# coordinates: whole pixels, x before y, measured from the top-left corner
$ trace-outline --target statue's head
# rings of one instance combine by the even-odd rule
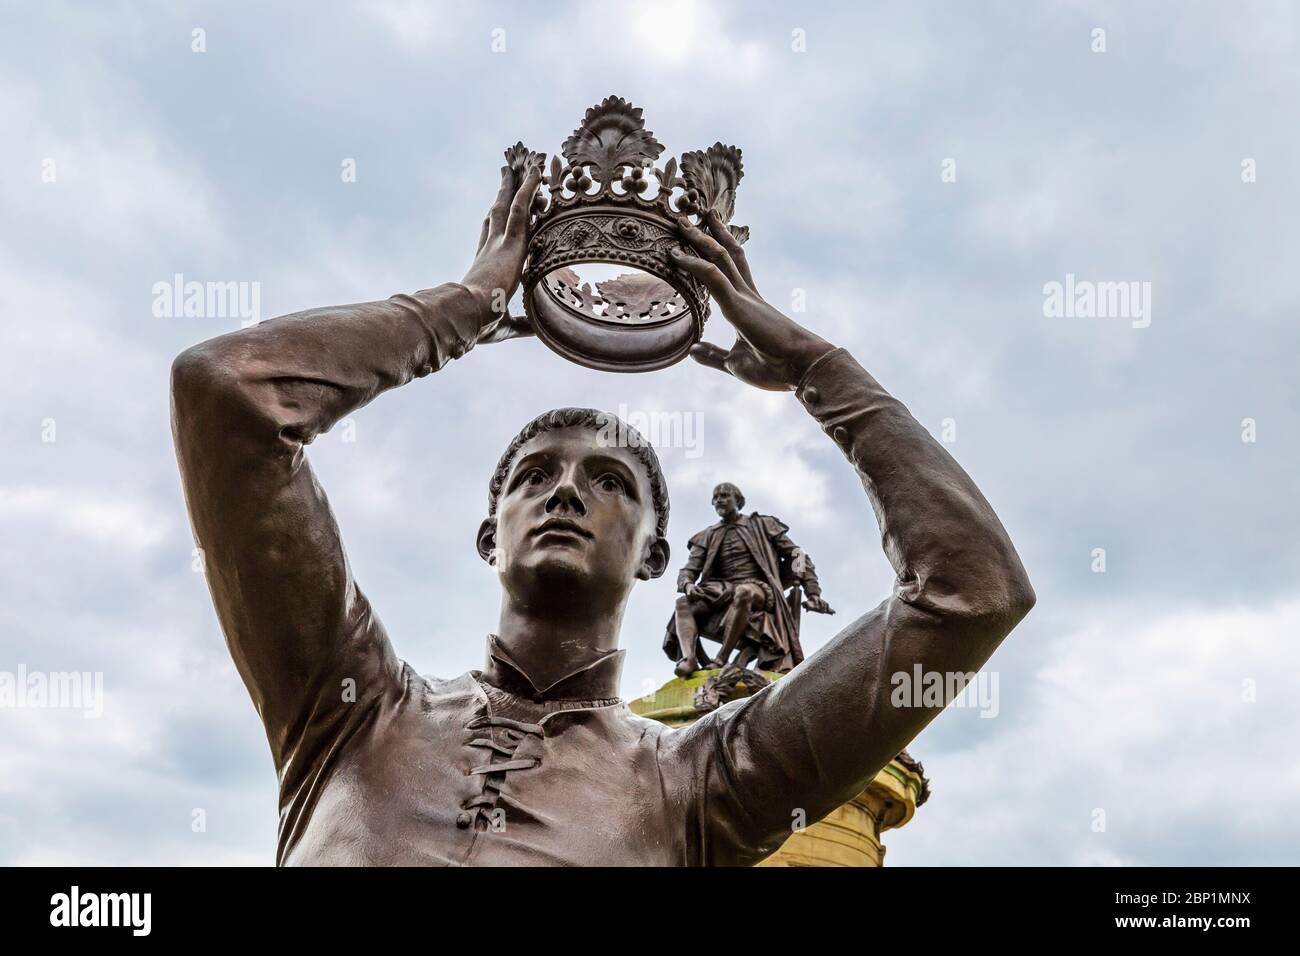
[[[504,589],[525,603],[581,600],[596,608],[619,609],[636,580],[658,578],[668,566],[669,546],[666,537],[669,503],[665,480],[655,451],[641,435],[616,416],[591,409],[563,408],[544,413],[527,424],[506,448],[489,483],[489,515],[480,526],[477,541],[479,554],[498,570]]]
[[[743,509],[745,502],[744,495],[736,485],[728,482],[724,482],[717,485],[713,491],[712,503],[719,516],[725,519],[733,517]]]

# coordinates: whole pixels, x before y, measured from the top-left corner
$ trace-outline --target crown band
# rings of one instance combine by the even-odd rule
[[[667,250],[682,246],[674,228],[666,225],[662,217],[623,206],[594,206],[559,215],[546,222],[535,235],[536,258],[524,276],[525,308],[541,340],[566,358],[589,367],[617,371],[646,371],[665,367],[682,359],[701,335],[709,309],[707,293],[695,278],[672,268]],[[598,263],[627,266],[645,273],[644,277],[626,276],[611,282],[597,283],[597,291],[577,284],[577,277],[567,267]]]

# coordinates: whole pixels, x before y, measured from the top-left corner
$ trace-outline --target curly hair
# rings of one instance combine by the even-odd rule
[[[604,442],[611,446],[628,448],[640,461],[648,478],[656,519],[656,535],[666,537],[669,512],[669,500],[666,482],[655,449],[641,434],[616,415],[588,408],[569,407],[552,410],[539,415],[526,425],[511,442],[501,457],[490,480],[488,489],[489,517],[496,517],[499,498],[515,458],[523,445],[536,436],[556,429],[573,427],[588,428],[601,434]]]

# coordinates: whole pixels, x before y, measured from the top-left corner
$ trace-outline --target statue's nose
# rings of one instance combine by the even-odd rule
[[[572,479],[565,478],[556,488],[545,504],[546,513],[570,511],[579,515],[585,515],[586,511],[585,505]]]

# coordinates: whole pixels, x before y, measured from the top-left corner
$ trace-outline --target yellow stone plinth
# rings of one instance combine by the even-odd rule
[[[880,771],[866,790],[822,819],[793,834],[777,852],[757,865],[762,866],[882,866],[886,850],[880,839],[883,832],[906,825],[928,795],[928,785],[918,765],[904,754],[893,760]],[[685,726],[699,717],[694,707],[694,694],[716,670],[695,672],[690,679],[674,678],[652,694],[630,702],[629,707],[634,713],[676,727]],[[780,679],[781,675],[763,672],[771,680]]]

